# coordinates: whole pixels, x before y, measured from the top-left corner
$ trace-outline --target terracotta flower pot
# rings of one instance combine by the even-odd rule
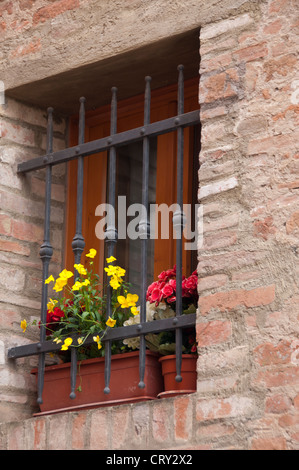
[[[113,405],[125,403],[130,403],[138,401],[155,399],[163,389],[163,381],[161,371],[161,366],[158,360],[159,356],[149,351],[146,351],[145,376],[144,378],[145,386],[144,390],[138,387],[139,380],[139,352],[132,352],[123,354],[113,355],[111,361],[110,393],[105,395],[103,391],[105,386],[104,377],[104,366],[105,362],[104,358],[88,359],[81,362],[78,371],[76,389],[80,384],[82,391],[76,391],[76,398],[72,400],[69,396],[70,392],[70,363],[51,366],[45,368],[43,396],[43,404],[40,405],[40,412],[36,415],[57,413],[63,411],[73,411],[81,409],[88,409],[106,405]],[[37,369],[33,369],[32,373],[37,375]]]
[[[177,374],[176,369],[176,355],[161,356],[159,360],[162,366],[162,373],[164,381],[164,392],[159,393],[159,398],[174,396],[181,394],[185,394],[192,393],[196,391],[196,387],[197,375],[196,368],[197,356],[193,354],[182,354],[182,365],[181,369],[182,381],[176,383],[175,378]]]

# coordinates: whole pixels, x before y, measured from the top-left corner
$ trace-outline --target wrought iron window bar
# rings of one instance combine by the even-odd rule
[[[149,237],[149,220],[140,220],[139,231],[141,235],[141,287],[140,324],[109,329],[103,340],[105,344],[105,386],[104,391],[107,395],[110,391],[109,387],[111,368],[111,343],[116,340],[140,336],[139,363],[139,387],[144,389],[145,356],[146,344],[144,335],[175,329],[176,351],[176,381],[181,382],[182,344],[182,329],[195,326],[196,314],[182,315],[182,236],[184,224],[183,203],[183,172],[184,128],[200,124],[199,111],[184,113],[184,68],[181,64],[178,68],[178,111],[176,116],[150,124],[151,77],[145,77],[144,126],[117,134],[117,88],[112,88],[110,127],[110,136],[84,143],[85,117],[85,98],[80,98],[78,145],[64,150],[53,152],[53,108],[48,108],[47,139],[46,155],[18,164],[18,173],[25,173],[46,167],[44,238],[39,252],[42,262],[42,281],[41,322],[39,342],[8,349],[8,358],[14,359],[32,355],[39,355],[37,391],[37,402],[41,405],[44,381],[45,353],[60,351],[60,345],[46,339],[46,324],[48,289],[44,281],[48,276],[49,265],[53,254],[53,249],[50,242],[50,221],[52,166],[75,159],[78,159],[77,182],[77,198],[76,231],[72,243],[75,263],[79,263],[86,243],[82,234],[83,185],[83,160],[86,156],[108,150],[108,203],[115,208],[116,154],[117,147],[141,140],[143,145],[142,188],[142,203],[146,208],[148,204],[148,189],[150,137],[156,136],[173,131],[177,131],[177,207],[181,208],[173,214],[173,226],[180,233],[176,240],[177,290],[176,317],[152,322],[146,322],[146,312],[147,244]],[[108,220],[105,236],[108,257],[113,256],[117,235],[117,230],[112,219]],[[76,348],[71,348],[70,398],[76,398],[77,355]],[[107,319],[111,312],[111,306],[109,302],[110,288],[107,292]],[[94,341],[90,337],[85,344],[90,344]]]

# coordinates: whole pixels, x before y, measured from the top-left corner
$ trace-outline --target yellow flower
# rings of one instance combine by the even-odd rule
[[[113,277],[110,281],[110,286],[115,290],[119,287],[120,287],[121,283],[120,285],[121,280],[115,276],[113,276]]]
[[[91,248],[88,254],[86,254],[86,257],[93,258],[96,256],[97,252],[95,249]]]
[[[117,299],[121,306],[121,308],[135,307],[139,297],[138,296],[137,294],[132,294],[128,293],[126,298],[123,296],[118,296]]]
[[[104,269],[107,273],[108,276],[112,276],[116,275],[117,267],[115,266],[109,265],[109,266],[104,268]]]
[[[81,286],[86,286],[90,284],[90,281],[87,279],[85,279],[81,284]]]
[[[58,301],[54,299],[54,300],[50,298],[50,302],[47,303],[47,308],[49,312],[53,312],[55,305]]]
[[[116,260],[116,258],[112,256],[108,258],[106,258],[106,262],[109,263],[110,263]]]
[[[57,292],[62,291],[64,286],[67,284],[67,278],[59,277],[56,281],[55,286],[52,288]]]
[[[75,264],[74,266],[77,270],[79,274],[84,275],[88,274],[87,273],[87,271],[82,264]]]
[[[72,272],[65,269],[59,274],[59,276],[60,278],[67,279],[73,276],[73,273]]]
[[[45,284],[49,284],[51,282],[55,282],[53,275],[51,275],[45,280]]]
[[[83,339],[81,337],[80,338],[79,337],[77,341],[79,345],[83,343]]]
[[[110,316],[106,322],[106,325],[112,328],[115,326],[116,322],[116,320],[113,320]]]
[[[94,336],[93,339],[97,344],[98,345],[98,349],[101,349],[102,347],[102,346],[99,336],[97,335],[98,336]]]
[[[124,296],[118,296],[117,299],[119,303],[121,306],[121,308],[128,308],[129,306],[129,304],[127,300]]]
[[[118,266],[117,267],[116,266],[117,270],[116,272],[117,276],[122,277],[125,275],[126,271],[126,270]]]
[[[77,291],[82,287],[82,283],[78,281],[77,280],[73,286],[72,285],[72,289],[73,291]]]
[[[23,330],[23,333],[25,333],[27,326],[27,322],[24,318],[24,320],[22,320],[20,325]]]
[[[132,315],[137,315],[139,312],[138,308],[136,306],[132,306],[134,307],[131,307],[131,312],[134,314]]]
[[[61,339],[57,337],[57,338],[54,339],[53,342],[57,343],[57,344],[62,342],[62,340]]]
[[[68,350],[69,346],[71,345],[73,341],[72,338],[69,337],[64,340],[64,344],[62,345],[61,350]]]
[[[139,298],[137,294],[132,294],[128,293],[127,297],[127,301],[131,307],[135,306],[137,301],[138,301]]]
[[[110,265],[109,266],[104,268],[105,272],[106,271],[108,276],[112,276],[121,277],[125,275],[126,271],[122,268],[118,266],[114,266]]]

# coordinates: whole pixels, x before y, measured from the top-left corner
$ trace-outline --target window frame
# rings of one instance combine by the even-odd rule
[[[50,222],[52,166],[78,158],[78,171],[77,212],[76,231],[72,244],[75,257],[75,262],[79,263],[84,247],[84,240],[82,234],[83,174],[83,161],[86,156],[105,150],[109,150],[109,185],[114,184],[111,176],[115,170],[115,151],[117,146],[141,139],[147,147],[149,137],[177,131],[177,201],[181,211],[174,215],[174,221],[182,232],[183,228],[182,208],[183,204],[183,139],[184,127],[200,125],[199,110],[184,113],[184,86],[183,67],[179,65],[178,88],[178,107],[176,116],[159,121],[150,123],[149,119],[150,99],[150,80],[146,78],[144,114],[145,118],[144,125],[121,133],[116,133],[116,114],[117,108],[116,89],[112,89],[110,128],[110,136],[101,138],[91,142],[84,142],[85,126],[85,98],[80,98],[79,126],[78,131],[78,144],[63,150],[53,152],[53,109],[48,107],[47,150],[45,155],[19,164],[17,172],[22,174],[42,168],[46,168],[45,203],[44,240],[40,249],[43,271],[40,338],[39,342],[8,349],[8,358],[13,359],[34,355],[39,355],[38,376],[38,395],[37,402],[42,404],[42,395],[44,379],[45,353],[60,351],[60,345],[46,339],[45,328],[47,310],[48,288],[44,281],[48,276],[48,269],[53,253],[53,249],[50,242]],[[177,288],[176,317],[147,323],[145,315],[145,291],[142,299],[140,324],[116,328],[108,330],[103,341],[105,345],[105,390],[109,394],[109,387],[111,360],[111,341],[138,336],[142,339],[140,349],[140,366],[141,384],[145,366],[145,335],[149,333],[157,333],[168,330],[176,330],[176,358],[177,380],[181,381],[182,329],[196,326],[196,314],[182,315],[181,307],[182,253],[182,236],[176,240]],[[70,397],[75,398],[75,390],[77,370],[76,348],[72,348],[71,360]],[[116,230],[114,226],[109,226],[106,240],[108,247],[108,257],[113,254],[113,247],[116,241]],[[112,203],[110,195],[114,191],[110,188],[108,202]],[[88,338],[86,344],[91,343],[94,339]],[[147,238],[142,241],[146,242]]]

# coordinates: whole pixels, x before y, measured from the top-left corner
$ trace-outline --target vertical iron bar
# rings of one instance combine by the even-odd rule
[[[176,259],[176,316],[180,316],[182,313],[182,246],[183,224],[183,168],[184,146],[184,129],[179,126],[177,133],[177,204],[178,208],[177,221]],[[182,329],[177,327],[176,332],[176,372],[177,374],[175,379],[178,383],[182,381],[181,371],[182,357]],[[183,74],[184,66],[179,64],[178,69],[179,74],[178,81],[178,115],[183,114],[184,112],[184,76]]]
[[[148,210],[149,178],[149,137],[143,137],[143,163],[142,186],[142,200],[143,214],[139,226],[139,230],[141,241],[141,302],[140,319],[142,323],[146,321],[146,301],[147,279],[147,252],[149,233]],[[145,356],[146,346],[145,337],[142,333],[140,337],[139,364],[139,373],[140,377],[139,388],[145,388],[144,378],[145,370]],[[147,76],[145,79],[146,83],[145,90],[144,115],[144,125],[150,124],[150,113],[151,91],[150,85],[151,77]]]
[[[50,222],[51,200],[51,187],[52,169],[51,165],[47,165],[46,170],[45,197],[45,209],[44,232],[44,238],[43,243],[40,248],[40,256],[42,260],[43,269],[42,282],[41,322],[40,331],[40,345],[45,341],[46,335],[46,326],[45,328],[47,313],[47,308],[48,286],[45,281],[48,277],[49,265],[53,254],[53,250],[50,241]],[[42,396],[44,381],[45,353],[41,353],[39,356],[38,373],[38,396],[37,400],[38,404],[43,404]],[[46,153],[49,154],[53,151],[53,108],[48,108],[47,139],[47,146]]]
[[[109,151],[109,165],[108,188],[108,198],[109,208],[107,216],[107,226],[105,234],[105,241],[107,244],[107,256],[109,257],[113,256],[115,244],[117,240],[117,233],[115,225],[115,203],[116,195],[115,197],[116,189],[116,149],[113,145]],[[104,393],[109,395],[110,391],[109,383],[110,385],[111,365],[111,341],[105,341],[105,384]],[[110,133],[113,136],[117,131],[117,88],[112,86],[111,93],[112,91],[111,110]],[[106,318],[107,320],[112,313],[111,308],[111,301],[112,289],[109,284],[107,287],[107,304]]]
[[[77,183],[77,195],[76,218],[76,232],[72,242],[72,248],[74,253],[75,263],[80,264],[81,256],[85,246],[85,242],[82,233],[82,223],[83,201],[83,192],[84,170],[84,160],[82,156],[78,156]],[[81,96],[80,100],[79,123],[78,152],[80,152],[80,144],[84,143],[85,121],[85,98]],[[75,281],[78,276],[78,272],[75,272]]]
[[[85,246],[85,242],[82,233],[82,224],[83,202],[84,165],[84,159],[80,154],[78,158],[77,179],[77,195],[76,218],[76,232],[72,242],[72,247],[74,254],[75,263],[79,264],[81,260],[81,256]],[[75,392],[77,372],[77,349],[72,346],[71,351],[70,386],[71,390],[69,397],[73,400],[76,396]],[[85,128],[85,97],[80,97],[79,124],[78,147],[78,154],[80,151],[80,144],[84,144]],[[75,270],[74,277],[75,281],[78,277],[79,273]]]

